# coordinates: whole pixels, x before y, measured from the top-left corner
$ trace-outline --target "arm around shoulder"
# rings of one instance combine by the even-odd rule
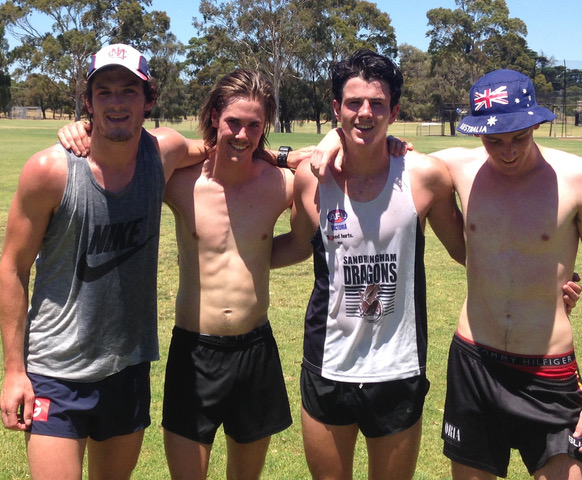
[[[148,132],[155,137],[157,141],[165,174],[166,182],[176,169],[183,168],[201,163],[207,156],[207,152],[203,140],[186,138],[175,130],[170,128],[161,127]]]
[[[316,205],[317,189],[317,180],[310,171],[310,165],[308,161],[300,164],[294,178],[293,201],[291,216],[291,228],[289,232],[274,238],[271,261],[271,268],[279,268],[297,263],[308,258],[312,253],[311,239],[315,230],[314,221],[318,214]]]
[[[464,265],[466,255],[463,228],[463,219],[462,214],[458,206],[451,176],[446,165],[439,158],[424,155],[423,166],[420,174],[423,192],[430,197],[429,207],[426,215],[433,230],[452,258],[459,263]]]

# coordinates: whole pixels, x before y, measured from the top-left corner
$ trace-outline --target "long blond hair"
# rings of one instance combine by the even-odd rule
[[[219,80],[206,99],[200,111],[199,128],[206,146],[210,149],[216,146],[217,138],[217,130],[212,124],[212,115],[214,109],[219,116],[233,98],[247,99],[261,102],[264,106],[265,116],[265,126],[256,152],[262,152],[268,144],[267,137],[275,116],[276,104],[273,85],[258,71],[246,69],[236,69]]]

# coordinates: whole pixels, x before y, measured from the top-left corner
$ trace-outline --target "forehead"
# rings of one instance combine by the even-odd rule
[[[265,111],[264,103],[256,99],[244,98],[231,98],[220,113],[220,117],[247,119],[264,122],[266,114]]]
[[[347,80],[342,90],[343,98],[359,98],[361,97],[390,98],[390,86],[386,81],[377,79],[371,79],[367,80],[359,76],[357,77],[353,77]]]
[[[143,85],[145,82],[124,67],[118,66],[113,66],[109,67],[106,67],[96,72],[95,73],[92,78],[94,87],[104,87],[118,85],[130,86],[135,85]]]
[[[512,140],[510,139],[521,137],[533,131],[535,127],[530,127],[528,128],[512,132],[493,134],[486,134],[480,135],[488,140]]]

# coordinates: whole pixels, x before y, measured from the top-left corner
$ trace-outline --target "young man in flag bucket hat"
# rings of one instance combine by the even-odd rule
[[[511,448],[518,449],[530,474],[540,478],[581,478],[580,415],[582,403],[579,387],[572,328],[563,300],[562,286],[573,276],[578,244],[581,235],[582,191],[582,158],[565,152],[540,146],[534,140],[534,133],[542,123],[552,121],[557,116],[537,103],[533,84],[527,76],[513,70],[496,70],[479,79],[470,90],[471,114],[460,122],[457,131],[481,137],[482,146],[476,149],[454,148],[433,154],[446,162],[460,200],[464,218],[468,293],[449,352],[446,401],[442,434],[445,455],[452,459],[453,479],[487,479],[506,476]]]

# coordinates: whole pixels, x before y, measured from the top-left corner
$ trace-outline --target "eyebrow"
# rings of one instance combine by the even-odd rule
[[[385,101],[388,99],[385,97],[369,97],[361,96],[357,95],[349,96],[344,95],[344,101],[349,100],[361,100],[366,99],[370,101]]]
[[[241,121],[243,117],[239,117],[234,115],[227,115],[229,116],[225,116],[224,119],[226,121]],[[249,120],[249,123],[263,123],[264,121],[260,119],[256,118],[257,119],[253,119]]]

